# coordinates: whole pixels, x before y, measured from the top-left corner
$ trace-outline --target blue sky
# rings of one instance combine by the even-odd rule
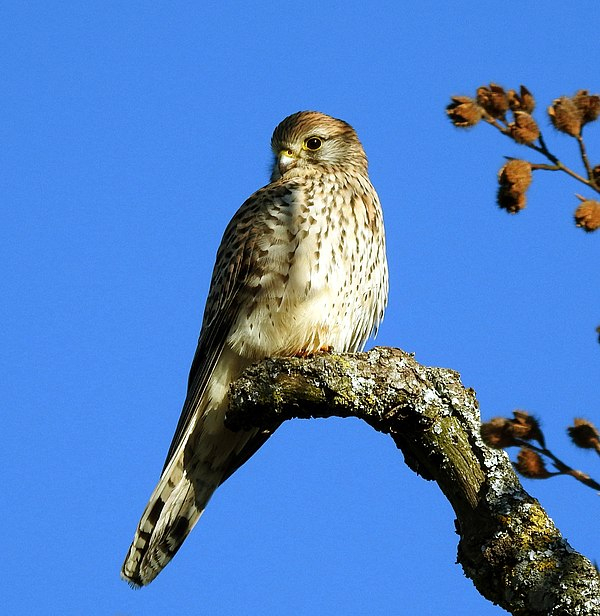
[[[513,88],[526,83],[543,109],[553,98],[585,88],[598,92],[598,16],[595,2],[579,2],[577,12],[558,2],[483,3],[466,0],[459,5],[426,1],[403,8],[400,3],[304,3],[88,2],[4,2],[0,11],[0,65],[4,92],[0,120],[0,237],[2,342],[0,346],[3,490],[4,568],[0,581],[5,613],[128,616],[163,614],[503,614],[480,597],[457,565],[453,512],[436,486],[409,472],[391,441],[355,420],[299,421],[283,426],[261,451],[220,489],[177,557],[150,587],[134,593],[117,575],[138,519],[157,478],[178,417],[197,337],[215,251],[227,221],[243,200],[268,180],[270,132],[284,116],[301,109],[317,109],[353,123],[369,154],[371,175],[385,209],[391,276],[390,305],[376,343],[411,350],[422,363],[453,368],[477,391],[484,419],[522,407],[541,416],[550,445],[567,460],[600,476],[596,458],[571,448],[562,429],[578,414],[599,422],[600,348],[593,330],[600,322],[600,236],[581,232],[571,224],[579,185],[555,174],[536,175],[525,212],[512,218],[494,206],[496,173],[505,155],[522,156],[523,151],[484,125],[468,132],[453,129],[443,114],[450,93],[468,93],[491,80]],[[575,548],[599,560],[598,496],[564,477],[526,483]],[[551,130],[543,113],[537,113],[549,146],[577,165],[575,143]],[[600,162],[600,126],[591,126],[586,135],[593,163]]]

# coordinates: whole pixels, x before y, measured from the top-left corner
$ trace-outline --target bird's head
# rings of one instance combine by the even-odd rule
[[[271,145],[275,157],[270,181],[275,181],[292,169],[301,169],[315,166],[335,168],[351,165],[366,174],[367,160],[362,146],[353,128],[346,122],[315,111],[301,111],[287,117],[276,128],[272,136]]]

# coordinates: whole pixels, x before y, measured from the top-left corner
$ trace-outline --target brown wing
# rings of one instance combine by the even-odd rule
[[[171,460],[189,426],[223,349],[231,328],[236,320],[240,307],[239,297],[254,269],[256,240],[264,230],[263,223],[270,209],[288,206],[284,199],[294,188],[283,182],[277,182],[261,189],[255,193],[240,207],[225,230],[216,258],[197,348],[189,374],[187,396],[166,459],[163,471]],[[248,459],[260,445],[243,459]],[[244,454],[243,450],[238,457],[242,458]]]

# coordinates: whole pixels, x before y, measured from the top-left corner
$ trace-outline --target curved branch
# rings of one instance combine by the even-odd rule
[[[376,348],[369,352],[343,355],[324,354],[306,358],[269,359],[249,368],[231,387],[227,426],[235,430],[257,427],[273,432],[283,421],[294,418],[358,417],[379,431],[390,435],[403,454],[409,467],[425,478],[435,480],[455,510],[459,537],[458,559],[465,573],[483,596],[514,614],[600,614],[600,578],[592,564],[568,545],[538,502],[524,491],[505,452],[491,449],[481,442],[479,408],[473,390],[464,388],[457,373],[451,370],[421,366],[408,354],[398,349]]]

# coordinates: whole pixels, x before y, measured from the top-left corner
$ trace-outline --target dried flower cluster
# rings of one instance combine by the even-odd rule
[[[536,122],[529,113],[521,111],[514,111],[514,122],[509,125],[511,137],[518,143],[523,144],[531,144],[540,138],[540,131]]]
[[[478,105],[482,107],[489,115],[495,118],[504,118],[509,108],[509,100],[507,94],[501,86],[492,83],[488,86],[482,86],[477,89],[477,95],[476,100]]]
[[[559,131],[577,140],[585,174],[578,173],[561,162],[547,147],[538,124],[532,115],[535,108],[535,98],[524,85],[518,90],[506,90],[498,84],[491,84],[477,88],[475,97],[463,96],[454,96],[446,109],[447,116],[455,126],[462,128],[474,126],[483,120],[517,143],[525,146],[544,156],[551,164],[534,163],[524,160],[510,159],[509,163],[501,168],[498,175],[499,185],[497,200],[499,207],[512,214],[520,212],[526,205],[525,193],[531,181],[531,172],[535,170],[562,171],[600,194],[600,165],[590,166],[581,131],[585,125],[600,118],[600,95],[591,94],[586,90],[580,90],[573,96],[562,96],[554,100],[547,110],[552,125]],[[589,233],[600,228],[600,202],[585,198],[574,214],[576,225]]]
[[[498,177],[499,186],[497,198],[498,205],[510,213],[517,213],[526,206],[526,191],[532,180],[532,175],[531,164],[525,160],[515,159],[511,159],[499,170]]]
[[[538,453],[528,448],[524,447],[518,452],[517,461],[514,465],[516,469],[522,476],[533,479],[544,479],[559,473],[552,473],[547,470],[544,460]]]
[[[593,200],[583,199],[579,206],[576,210],[574,215],[576,226],[583,228],[587,232],[591,232],[600,228],[600,202]]]
[[[478,123],[482,116],[483,112],[482,108],[478,105],[471,98],[464,96],[456,96],[451,98],[451,102],[447,109],[448,114],[455,126],[463,128],[473,126]]]
[[[536,418],[525,411],[516,409],[513,413],[513,419],[498,417],[494,418],[488,422],[482,424],[481,429],[482,438],[487,445],[494,448],[505,448],[511,446],[519,446],[525,441],[536,440],[543,448],[545,444],[544,439],[539,422]]]
[[[569,475],[593,489],[600,490],[600,484],[595,481],[587,474],[570,467],[554,455],[545,445],[545,439],[538,420],[525,411],[515,409],[512,419],[497,417],[482,424],[481,429],[482,438],[487,445],[494,448],[521,447],[514,465],[516,469],[522,476],[532,479],[545,479],[558,475]],[[572,442],[580,448],[593,449],[600,454],[600,434],[595,425],[586,419],[577,418],[567,430]],[[556,470],[552,473],[546,466],[544,457],[551,461]],[[532,441],[536,441],[540,445],[535,445]]]
[[[522,111],[531,114],[535,108],[535,101],[533,96],[525,87],[521,85],[519,94],[514,90],[508,90],[507,95],[509,102],[509,107],[514,111]]]
[[[572,97],[563,96],[554,100],[552,104],[548,109],[548,113],[552,123],[556,129],[569,135],[578,138],[584,125],[597,119],[600,114],[600,96],[596,95],[590,95],[587,90],[580,90]]]
[[[574,425],[569,427],[567,430],[571,439],[576,446],[586,449],[594,449],[600,455],[600,434],[597,428],[590,421],[580,418],[574,418]]]

